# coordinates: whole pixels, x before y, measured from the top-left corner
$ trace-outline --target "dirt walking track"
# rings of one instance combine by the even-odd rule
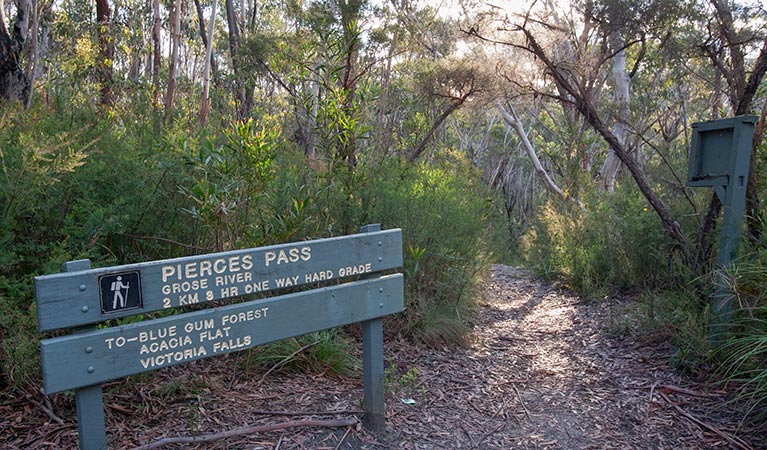
[[[747,427],[738,427],[738,417],[722,392],[692,381],[675,372],[667,363],[673,350],[668,344],[632,338],[620,332],[619,306],[603,302],[583,302],[566,291],[508,266],[495,266],[487,280],[482,306],[474,324],[474,338],[466,349],[437,350],[418,348],[401,341],[387,343],[387,434],[372,437],[358,425],[362,385],[359,380],[305,375],[272,375],[262,380],[237,376],[238,358],[213,359],[159,372],[150,384],[106,386],[105,393],[110,449],[132,448],[166,438],[215,434],[242,427],[285,428],[193,444],[168,444],[161,449],[325,449],[652,449],[767,448],[767,437]],[[55,397],[52,410],[66,420],[59,424],[41,411],[47,406],[33,397],[1,403],[0,449],[76,448],[76,427],[71,399]]]

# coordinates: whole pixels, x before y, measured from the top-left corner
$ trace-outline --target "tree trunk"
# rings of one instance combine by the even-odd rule
[[[205,125],[210,107],[209,89],[210,87],[210,72],[212,61],[213,31],[214,31],[218,0],[213,0],[212,5],[212,9],[210,23],[207,38],[205,35],[205,25],[199,0],[194,1],[197,10],[201,29],[201,34],[206,50],[203,73],[203,89],[199,113],[199,121],[200,125]]]
[[[152,4],[154,19],[154,24],[152,32],[153,42],[153,55],[154,55],[152,67],[153,99],[155,105],[159,105],[160,91],[160,72],[162,61],[161,38],[162,25],[160,13],[160,0],[153,0]]]
[[[459,98],[455,100],[435,121],[427,133],[418,145],[408,157],[408,162],[413,163],[419,157],[431,140],[437,130],[446,119],[451,114],[461,106],[469,97],[474,92],[473,90]]]
[[[97,31],[99,50],[99,59],[97,63],[98,78],[101,85],[100,93],[101,95],[100,103],[105,106],[111,106],[114,104],[113,93],[113,73],[112,69],[114,50],[113,42],[110,31],[110,14],[108,0],[96,0],[96,9]]]
[[[28,94],[28,81],[20,64],[22,51],[27,34],[31,7],[31,3],[27,0],[19,0],[17,6],[17,15],[10,32],[6,27],[6,21],[4,15],[4,3],[0,0],[0,98],[21,102],[23,106],[27,104]]]
[[[619,29],[615,27],[610,33],[609,38],[610,44],[614,53],[612,71],[615,88],[615,106],[618,112],[617,119],[612,132],[623,147],[626,147],[628,132],[628,122],[630,114],[630,80],[626,68],[626,55],[624,47],[624,41]],[[616,178],[620,165],[620,161],[614,149],[610,148],[606,159],[599,173],[600,187],[603,191],[614,192]]]
[[[386,117],[388,106],[391,74],[394,54],[396,47],[399,42],[400,32],[396,31],[388,49],[385,66],[381,76],[381,92],[379,100],[378,125],[376,132],[376,147],[385,154],[389,146],[390,136],[390,131],[386,121]]]
[[[566,194],[559,188],[542,165],[538,158],[534,148],[527,136],[522,123],[511,106],[509,104],[509,111],[506,110],[499,100],[496,105],[505,121],[514,129],[520,140],[537,173],[543,177],[544,181],[548,188],[556,193],[562,198],[566,198]]]
[[[177,74],[179,63],[180,29],[181,5],[181,0],[175,0],[170,14],[171,30],[171,53],[169,61],[169,72],[165,102],[165,111],[166,115],[172,111],[177,83]]]
[[[236,14],[234,8],[233,0],[225,0],[225,7],[228,29],[229,33],[228,40],[234,75],[234,94],[237,104],[237,117],[242,118],[245,116],[244,111],[246,100],[243,87],[242,89],[243,81],[241,72],[238,52],[240,43],[240,34]]]
[[[528,29],[522,27],[521,30],[527,39],[528,50],[543,62],[551,74],[566,90],[571,96],[578,110],[588,121],[596,132],[612,147],[620,161],[624,164],[635,181],[640,191],[659,217],[665,231],[679,246],[690,264],[695,264],[690,257],[688,244],[679,224],[674,220],[665,204],[651,188],[645,176],[622,144],[603,122],[592,103],[579,92],[562,73],[562,69],[553,64],[548,56]]]
[[[27,90],[28,94],[25,104],[25,109],[29,109],[33,98],[39,55],[39,51],[37,30],[39,29],[39,13],[37,0],[31,0],[32,10],[29,36],[30,40],[27,49],[26,61],[27,61],[26,75],[28,82]]]

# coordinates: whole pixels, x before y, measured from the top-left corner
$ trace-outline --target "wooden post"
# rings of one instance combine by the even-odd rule
[[[364,393],[363,404],[364,413],[363,424],[368,430],[376,434],[384,433],[385,427],[384,371],[383,340],[383,319],[379,318],[362,322],[363,376]],[[361,227],[361,233],[375,232],[381,230],[380,224],[372,224]]]
[[[79,443],[80,450],[106,450],[106,432],[102,393],[102,388],[100,384],[75,390],[76,412],[78,425]],[[73,272],[87,270],[91,268],[89,259],[66,262],[62,268],[62,272]],[[94,330],[95,326],[82,327],[79,332]]]

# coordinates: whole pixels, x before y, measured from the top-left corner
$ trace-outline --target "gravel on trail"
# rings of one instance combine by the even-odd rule
[[[202,436],[248,427],[276,428],[272,431],[247,434],[201,443],[165,444],[166,449],[318,450],[365,449],[726,449],[767,449],[766,430],[740,424],[739,413],[724,391],[678,373],[668,364],[674,348],[665,340],[640,338],[626,331],[622,305],[629,300],[582,301],[556,284],[545,282],[520,269],[495,264],[486,280],[480,307],[472,322],[473,334],[465,348],[428,349],[397,339],[387,342],[387,432],[381,436],[371,436],[359,424],[362,388],[359,378],[341,378],[319,375],[273,373],[263,381],[238,375],[239,357],[216,358],[162,370],[149,377],[150,383],[117,382],[104,387],[110,449],[134,448],[163,438]],[[11,398],[4,392],[0,397],[0,449],[76,449],[77,436],[72,399],[58,394],[48,406],[41,394]],[[60,423],[44,413],[45,409],[64,420]]]

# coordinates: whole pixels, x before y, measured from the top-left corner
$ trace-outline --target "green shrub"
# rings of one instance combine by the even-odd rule
[[[262,372],[279,370],[284,371],[302,371],[321,374],[350,375],[359,364],[353,356],[352,341],[338,329],[321,331],[279,341],[249,351],[244,361],[246,370],[258,369]]]
[[[368,180],[364,190],[362,222],[381,223],[384,228],[397,227],[403,230],[406,311],[404,331],[420,341],[430,345],[462,342],[465,336],[465,322],[475,306],[475,290],[478,281],[491,259],[489,250],[493,243],[487,241],[495,219],[490,196],[481,185],[478,177],[467,168],[459,164],[439,168],[426,165],[401,165],[392,161],[381,166],[366,167]]]
[[[671,284],[677,285],[679,273],[684,272],[678,262],[670,240],[664,233],[657,216],[637,190],[632,187],[618,187],[613,194],[587,198],[581,206],[573,202],[563,203],[557,199],[551,200],[541,208],[538,218],[523,240],[523,250],[528,262],[541,273],[563,277],[573,289],[588,297],[597,297],[610,288],[623,290],[663,288]]]
[[[767,283],[767,250],[762,246],[758,246],[753,250],[745,255],[727,271],[720,272],[714,275],[717,280],[727,280],[725,286],[734,304],[735,314],[731,333],[717,354],[720,363],[719,370],[724,378],[724,382],[736,388],[737,399],[744,402],[746,415],[756,420],[767,419],[767,300],[764,287]]]
[[[37,379],[39,372],[38,340],[37,335],[37,319],[31,300],[33,290],[31,277],[25,277],[18,279],[9,279],[0,275],[0,364],[8,382],[16,386],[28,384]]]

